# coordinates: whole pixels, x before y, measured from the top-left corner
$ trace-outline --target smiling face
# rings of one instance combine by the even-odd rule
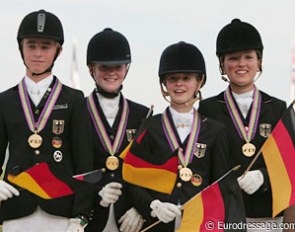
[[[53,65],[54,59],[59,48],[61,52],[60,44],[55,41],[50,39],[38,38],[24,38],[22,42],[22,50],[25,64],[27,65],[26,75],[34,81],[36,82],[48,76],[52,72],[47,72],[43,74],[39,75],[32,75],[35,73],[41,73],[45,71]]]
[[[99,64],[89,65],[90,72],[93,76],[95,80],[97,85],[107,92],[110,93],[118,92],[124,80],[125,76],[127,72],[127,64],[107,65]]]
[[[224,61],[222,67],[224,72],[228,77],[230,81],[230,85],[233,92],[240,93],[248,92],[253,89],[254,85],[254,80],[257,74],[260,69],[261,64],[261,60],[258,59],[257,54],[255,50],[249,50],[245,51],[241,51],[237,52],[229,53],[224,56]]]
[[[201,85],[201,79],[196,77],[196,74],[186,73],[173,73],[171,74],[167,74],[165,78],[164,84],[166,87],[169,95],[171,99],[171,103],[172,107],[176,110],[180,112],[185,112],[190,110],[193,106],[192,104],[188,104],[191,100],[195,98],[195,94],[199,89]]]

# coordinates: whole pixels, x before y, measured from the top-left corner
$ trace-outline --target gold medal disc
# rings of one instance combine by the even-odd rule
[[[119,159],[115,156],[109,156],[106,161],[106,165],[107,169],[111,170],[112,171],[118,169],[119,165]]]
[[[201,185],[202,183],[202,177],[198,174],[193,174],[192,179],[191,177],[191,181],[192,185],[193,185],[197,187]]]
[[[181,180],[185,182],[187,182],[191,180],[192,176],[193,173],[192,173],[191,169],[184,167],[185,168],[181,168],[179,171],[179,175]]]
[[[248,142],[249,143],[245,143],[242,147],[242,150],[243,154],[247,157],[251,157],[255,154],[256,150],[255,144],[254,146],[253,144]]]
[[[29,135],[28,142],[30,147],[35,148],[39,148],[41,146],[42,142],[42,138],[39,134],[35,133],[33,134],[30,136]]]

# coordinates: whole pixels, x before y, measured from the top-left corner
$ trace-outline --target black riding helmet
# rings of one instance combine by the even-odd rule
[[[131,56],[129,44],[126,38],[120,33],[111,29],[112,28],[107,28],[93,36],[89,42],[87,52],[87,65],[92,64],[127,64],[131,63]]]
[[[38,10],[40,11],[33,12],[24,17],[24,18],[21,23],[18,31],[17,38],[19,45],[23,38],[30,38],[34,37],[47,38],[52,39],[57,41],[62,45],[64,41],[63,27],[59,19],[53,14],[44,10]]]
[[[262,41],[259,33],[255,27],[248,23],[243,22],[239,19],[232,19],[231,23],[222,28],[217,37],[216,48],[216,53],[218,57],[222,56],[226,53],[247,50],[252,50],[252,49],[260,51],[262,56],[263,46]]]
[[[173,73],[195,73],[204,75],[202,86],[206,83],[206,73],[205,62],[202,54],[199,49],[195,46],[191,44],[182,41],[175,44],[168,46],[163,52],[160,59],[159,74],[161,84],[162,83],[166,74]]]

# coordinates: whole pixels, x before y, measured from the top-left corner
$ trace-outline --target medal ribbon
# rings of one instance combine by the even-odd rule
[[[95,104],[94,97],[95,92],[93,92],[87,99],[87,103],[88,111],[89,111],[93,122],[97,133],[104,147],[105,151],[109,152],[109,154],[114,155],[119,149],[122,143],[123,139],[123,134],[126,129],[128,119],[129,109],[127,101],[123,96],[123,109],[119,125],[113,145],[112,144],[107,133],[100,116],[99,115],[97,108]]]
[[[198,113],[194,108],[194,112],[192,128],[190,134],[188,143],[185,150],[185,154],[183,154],[183,150],[181,149],[174,133],[168,117],[168,113],[167,113],[169,109],[167,108],[163,114],[162,119],[162,124],[165,134],[170,146],[171,150],[173,151],[179,148],[178,155],[178,157],[182,165],[185,167],[192,161],[193,155],[195,151],[195,149],[194,144],[197,142],[200,130],[200,125],[201,121]]]
[[[246,129],[241,118],[234,100],[229,87],[228,87],[224,93],[224,97],[226,104],[226,105],[236,129],[241,139],[244,139],[247,143],[251,141],[255,136],[257,128],[258,122],[261,106],[261,94],[260,94],[258,89],[254,86],[254,93],[252,106],[249,124],[248,131]]]
[[[23,80],[18,84],[19,95],[27,123],[28,126],[31,131],[37,133],[41,131],[45,126],[51,113],[54,106],[59,96],[62,89],[62,85],[60,81],[56,79],[55,83],[43,109],[36,123],[34,117],[32,110],[25,82],[25,81],[24,77]]]

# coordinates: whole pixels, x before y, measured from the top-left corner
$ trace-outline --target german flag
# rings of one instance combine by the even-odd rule
[[[147,116],[142,122],[133,139],[120,155],[123,160],[124,158],[122,172],[123,178],[126,182],[156,191],[168,194],[172,193],[177,177],[177,171],[178,161],[177,150],[166,160],[161,163],[154,163],[154,155],[150,153],[146,150],[142,148],[140,144],[146,133],[148,125],[149,125],[153,109],[153,104],[150,110],[147,115]]]
[[[134,139],[131,146],[127,151],[124,159],[122,172],[123,178],[126,182],[156,191],[168,194],[172,193],[177,177],[177,169],[178,161],[177,152],[171,155],[169,159],[161,163],[153,163],[153,155],[144,149],[140,145],[142,138],[145,136],[146,130],[142,129],[141,130]]]
[[[52,199],[66,196],[71,195],[79,191],[83,191],[86,186],[84,182],[78,180],[73,178],[67,171],[67,170],[59,165],[50,165],[44,162],[42,162],[26,170],[15,176],[11,174],[8,175],[8,180],[12,183],[22,188],[27,190],[36,195],[44,199]]]
[[[154,164],[151,162],[147,161],[140,157],[144,157],[147,152],[143,150],[138,153],[139,147],[132,146],[125,158],[123,164],[123,178],[126,182],[156,191],[168,194],[171,194],[175,184],[177,176],[177,171],[178,157],[174,156],[172,157],[162,164]],[[139,158],[138,154],[140,154]]]
[[[271,185],[273,202],[273,218],[277,215],[282,211],[288,207],[295,204],[295,151],[294,147],[295,141],[295,124],[294,101],[286,111],[273,130],[271,134],[268,138],[263,145],[261,149],[268,172]]]
[[[180,227],[176,232],[186,232],[190,231],[199,232],[208,230],[207,225],[208,222],[212,223],[212,231],[217,231],[219,232],[224,230],[217,227],[219,222],[224,222],[225,218],[225,208],[223,198],[219,186],[219,182],[213,184],[208,188],[196,195],[186,203],[183,207],[184,211],[183,216]]]
[[[224,231],[222,227],[222,223],[228,220],[234,222],[238,222],[243,218],[235,217],[239,215],[233,215],[233,207],[237,207],[240,205],[235,203],[236,199],[235,199],[234,195],[230,193],[228,187],[231,182],[233,177],[232,172],[238,169],[240,167],[238,166],[233,168],[226,173],[216,181],[194,196],[188,201],[183,205],[183,215],[181,223],[179,228],[176,232],[185,232],[192,231],[197,232],[210,231],[217,232]]]

